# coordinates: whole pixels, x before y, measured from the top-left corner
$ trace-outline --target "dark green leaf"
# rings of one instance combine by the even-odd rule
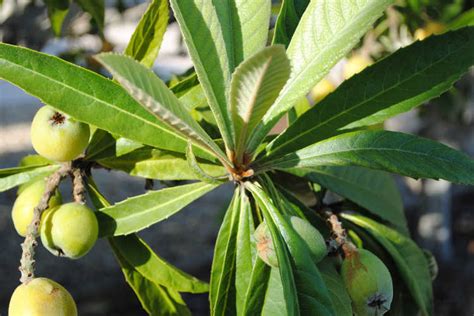
[[[109,133],[105,131],[100,129],[96,129],[92,137],[86,150],[86,154],[85,159],[91,161],[115,156],[116,152],[115,148],[116,144],[115,138]]]
[[[101,32],[103,32],[104,26],[104,18],[105,8],[104,1],[106,0],[75,0],[85,12],[89,13],[94,20],[98,27]]]
[[[69,10],[70,0],[44,0],[47,7],[48,14],[51,24],[52,30],[56,36],[60,36],[62,28],[63,22]]]
[[[262,169],[271,168],[307,168],[323,166],[359,166],[391,172],[415,178],[421,178],[444,179],[454,183],[467,184],[474,184],[474,160],[466,155],[447,146],[431,140],[403,133],[384,131],[363,131],[344,134],[331,138],[267,163]]]
[[[101,209],[96,213],[99,221],[100,237],[125,235],[142,230],[160,221],[165,220],[195,200],[199,198],[216,187],[216,185],[203,183],[194,183],[185,185],[162,189],[157,191],[151,191],[145,194],[127,199],[112,206]]]
[[[287,170],[293,174],[303,177],[324,187],[354,202],[370,211],[374,214],[394,225],[405,234],[408,234],[406,219],[403,210],[403,203],[399,192],[395,182],[392,176],[384,172],[365,168],[350,166],[343,167],[339,166],[322,166],[319,167],[306,168]]]
[[[273,44],[282,44],[286,46],[290,43],[290,41],[303,14],[310,1],[308,0],[283,0],[281,6],[276,23],[274,30]]]
[[[168,22],[169,16],[169,12],[168,1],[164,0],[153,0],[149,5],[146,11],[140,20],[138,25],[133,34],[124,53],[125,54],[140,62],[144,65],[150,68],[152,67],[159,51]]]
[[[258,316],[262,315],[263,307],[265,302],[265,298],[268,286],[270,276],[271,268],[266,264],[257,256],[251,275],[243,304],[240,308],[241,308],[241,313],[238,315],[253,316]]]
[[[351,316],[354,314],[352,312],[351,299],[346,289],[342,278],[337,271],[331,258],[327,257],[317,265],[320,271],[330,295],[333,304],[335,315],[340,316]]]
[[[447,91],[474,62],[474,28],[469,28],[432,37],[402,49],[398,51],[362,72],[341,85],[337,90],[304,114],[282,134],[266,147],[270,156],[278,156],[307,146],[316,142],[335,135],[341,127],[352,128],[379,123],[390,117],[409,110]]]

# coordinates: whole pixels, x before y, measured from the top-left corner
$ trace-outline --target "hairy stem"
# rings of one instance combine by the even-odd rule
[[[74,166],[70,172],[73,182],[73,198],[76,203],[85,204],[85,189],[86,191],[84,184],[84,175],[83,170]]]
[[[34,262],[35,248],[37,244],[36,238],[38,237],[41,217],[42,213],[48,208],[50,199],[54,194],[60,182],[71,170],[71,164],[69,163],[63,165],[60,169],[47,178],[45,190],[39,204],[34,209],[34,213],[32,221],[28,226],[25,239],[21,246],[22,248],[22,254],[20,262],[21,264],[19,268],[21,275],[20,281],[23,283],[27,283],[34,278]]]

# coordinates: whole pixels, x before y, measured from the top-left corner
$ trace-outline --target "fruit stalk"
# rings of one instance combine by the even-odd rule
[[[49,201],[54,194],[59,184],[64,177],[66,177],[71,170],[71,163],[66,163],[57,171],[47,178],[45,191],[39,203],[35,208],[32,222],[29,224],[24,242],[21,244],[22,252],[19,269],[21,273],[20,283],[26,284],[34,278],[34,262],[35,248],[37,244],[36,238],[38,237],[41,217],[42,213],[49,207]]]

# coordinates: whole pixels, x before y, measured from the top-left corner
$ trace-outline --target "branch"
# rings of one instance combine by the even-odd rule
[[[22,254],[20,262],[21,264],[19,268],[21,275],[20,281],[23,283],[27,283],[34,278],[34,262],[35,248],[37,244],[36,238],[38,237],[41,217],[42,213],[48,208],[50,199],[54,194],[59,184],[64,177],[66,177],[71,170],[71,164],[68,163],[63,165],[60,169],[47,178],[45,190],[39,204],[34,209],[34,213],[32,221],[28,226],[26,236],[24,241],[21,245],[22,249]]]

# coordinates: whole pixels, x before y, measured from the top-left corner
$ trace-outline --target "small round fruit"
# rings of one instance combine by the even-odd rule
[[[305,220],[295,216],[291,216],[289,219],[290,223],[298,234],[305,242],[309,248],[312,259],[316,263],[322,260],[327,254],[327,247],[324,238],[318,230]],[[265,222],[262,222],[257,228],[254,235],[256,241],[257,253],[264,262],[273,267],[278,267],[278,262],[277,257],[272,240],[271,234]]]
[[[319,102],[336,89],[336,86],[329,79],[323,78],[317,85],[313,87],[311,91],[311,95],[313,98],[315,102]]]
[[[63,256],[74,259],[84,256],[94,245],[98,237],[98,222],[95,214],[91,209],[84,205],[78,203],[72,202],[60,206],[47,211],[42,219],[41,228],[41,239],[44,246],[52,253],[59,256]]]
[[[66,289],[59,284],[47,278],[36,278],[25,284],[22,284],[17,287],[12,295],[9,305],[8,316],[46,316],[77,316],[77,307],[72,297]]]
[[[34,182],[23,188],[22,192],[18,196],[12,208],[12,218],[14,226],[19,235],[24,237],[26,234],[28,225],[30,224],[33,218],[34,209],[40,201],[45,190],[46,185],[45,180],[42,179]],[[61,204],[61,196],[58,190],[56,191],[49,201],[49,208],[52,208]]]
[[[89,141],[90,131],[88,125],[77,121],[65,114],[59,112],[49,106],[44,106],[38,110],[32,122],[31,129],[31,138],[34,149],[41,155],[51,160],[62,162],[69,161],[75,158],[84,151]]]
[[[378,257],[366,250],[362,249],[358,249],[351,252],[347,255],[342,264],[341,271],[341,275],[352,301],[353,311],[356,316],[377,316],[384,315],[390,308],[393,297],[393,288],[392,279],[389,271],[382,261]]]

